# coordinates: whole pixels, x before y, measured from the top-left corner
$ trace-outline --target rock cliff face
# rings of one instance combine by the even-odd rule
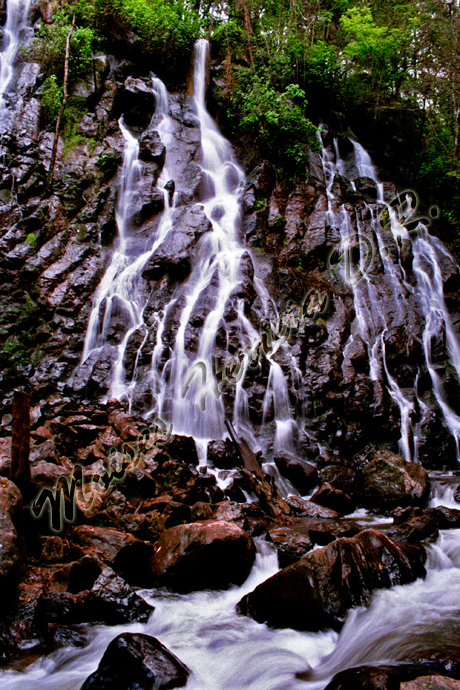
[[[302,327],[288,331],[288,347],[280,348],[274,356],[284,374],[298,428],[299,452],[304,459],[363,466],[377,446],[384,445],[395,452],[401,433],[401,405],[388,382],[391,376],[407,404],[407,424],[419,429],[410,442],[426,467],[453,466],[457,450],[433,395],[423,347],[426,327],[421,302],[415,296],[414,254],[407,242],[398,247],[388,235],[389,253],[397,254],[406,277],[397,303],[381,257],[376,255],[367,270],[378,287],[381,322],[381,347],[385,349],[387,371],[373,372],[370,351],[357,329],[356,294],[329,259],[343,240],[330,214],[347,214],[350,231],[377,241],[374,226],[379,211],[377,182],[361,174],[357,153],[350,140],[323,129],[323,156],[312,152],[304,181],[292,182],[278,174],[267,160],[248,173],[242,196],[241,235],[249,250],[241,262],[242,278],[238,292],[229,299],[222,329],[217,332],[215,355],[240,354],[236,317],[239,300],[246,316],[260,334],[271,328],[254,281],[262,280],[281,312],[303,301],[307,293],[328,296],[328,309],[322,320],[307,319]],[[43,78],[39,64],[18,63],[16,87],[9,97],[11,126],[1,137],[0,192],[1,331],[4,402],[3,434],[9,434],[9,392],[17,385],[29,385],[34,405],[51,398],[92,403],[108,395],[117,348],[125,334],[122,303],[113,305],[105,343],[80,365],[82,350],[97,287],[119,242],[115,219],[125,143],[118,123],[120,117],[139,140],[143,174],[130,208],[133,253],[146,244],[159,222],[166,201],[155,185],[165,165],[165,146],[149,125],[156,107],[151,78],[143,67],[112,56],[94,59],[94,73],[73,87],[71,95],[76,119],[73,136],[59,141],[58,160],[52,189],[44,189],[54,140],[51,128],[44,128],[39,99]],[[212,227],[199,202],[209,197],[208,181],[201,171],[200,131],[190,95],[175,92],[169,97],[174,136],[168,149],[171,198],[177,192],[171,232],[144,265],[139,289],[145,299],[144,326],[131,333],[122,365],[138,381],[132,409],[140,415],[152,408],[153,394],[147,383],[159,318],[190,273],[198,241]],[[263,404],[270,369],[262,359],[260,367],[246,376],[244,385],[250,420],[255,428],[274,426],[274,412]],[[439,338],[432,341],[433,365],[445,379],[448,404],[454,409],[459,403],[459,390],[448,359],[448,345]],[[440,259],[446,302],[458,331],[460,317],[458,269],[446,253]],[[191,316],[184,337],[189,353],[197,351],[199,334],[214,295],[208,293]],[[178,330],[183,303],[179,301],[169,309],[163,335],[162,367],[166,363]],[[232,411],[236,388],[229,381],[222,383],[227,411]],[[391,184],[383,183],[384,198],[389,202],[397,192]],[[328,176],[325,159],[336,161],[336,174]]]

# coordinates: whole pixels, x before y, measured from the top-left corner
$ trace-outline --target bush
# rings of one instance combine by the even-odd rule
[[[305,168],[307,148],[317,149],[319,145],[316,138],[317,129],[307,118],[304,111],[307,104],[304,91],[296,84],[289,84],[283,92],[275,90],[270,84],[259,77],[247,74],[240,81],[240,88],[236,91],[234,104],[242,115],[238,125],[238,130],[249,137],[264,154],[271,156],[292,172],[300,172]]]
[[[51,25],[42,25],[37,37],[33,42],[32,47],[27,51],[29,59],[40,63],[48,75],[56,75],[60,84],[63,80],[63,76],[67,37],[71,29],[71,20],[66,12],[62,10],[56,13],[55,22]],[[95,34],[93,29],[83,26],[76,26],[71,38],[69,65],[69,84],[73,83],[84,76],[88,71],[91,65],[91,58],[95,41]]]
[[[54,123],[57,119],[61,105],[63,96],[63,89],[58,85],[56,76],[52,76],[47,78],[44,85],[40,98],[42,109],[42,116],[46,123]]]
[[[165,71],[180,70],[181,76],[185,78],[184,63],[188,64],[193,44],[200,37],[201,23],[200,17],[190,2],[179,0],[94,0],[96,19],[96,28],[100,37],[107,42],[124,41],[124,50],[130,33],[134,32],[138,38],[135,48],[144,58],[151,59],[156,72],[160,65]]]

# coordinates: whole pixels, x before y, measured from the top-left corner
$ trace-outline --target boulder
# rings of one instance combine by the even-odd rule
[[[328,483],[324,483],[314,494],[312,497],[312,501],[318,504],[336,511],[341,514],[347,514],[352,512],[356,509],[356,505],[352,498],[342,491]]]
[[[376,512],[387,512],[399,507],[414,506],[424,506],[429,496],[429,481],[427,472],[421,465],[406,462],[399,456],[387,450],[379,450],[374,456],[371,462],[365,466],[361,474],[360,483],[359,499],[362,506]]]
[[[292,483],[295,488],[303,495],[307,494],[318,484],[318,474],[315,465],[306,461],[281,453],[275,456],[274,461],[281,474]]]
[[[205,520],[205,521],[176,526],[166,530],[159,539],[151,565],[154,577],[158,584],[167,586],[177,592],[187,592],[206,589],[224,589],[233,584],[241,585],[245,581],[249,574],[255,559],[255,546],[250,535],[233,523],[217,520]]]
[[[71,542],[85,553],[92,556],[102,563],[111,564],[115,559],[117,555],[124,547],[137,541],[132,535],[109,527],[102,527],[83,525],[72,528],[69,538]]]
[[[341,538],[324,547],[315,550],[268,579],[241,600],[238,605],[239,612],[276,627],[292,627],[299,630],[315,631],[331,627],[339,629],[351,607],[366,605],[373,590],[407,583],[425,575],[424,561],[426,556],[423,547],[405,546],[393,541],[374,529],[368,529],[351,538]]]
[[[325,690],[357,690],[358,687],[361,690],[399,690],[400,686],[400,675],[397,667],[389,666],[362,666],[348,669],[335,675],[328,685],[326,686]]]
[[[288,527],[276,527],[268,530],[271,540],[276,547],[278,555],[279,566],[283,568],[297,561],[309,551],[310,551],[313,545],[308,535],[299,533]]]
[[[128,77],[124,84],[124,88],[120,95],[120,102],[119,107],[124,117],[125,123],[129,126],[147,128],[153,115],[155,102],[152,88],[142,80],[131,77]]]
[[[89,592],[86,590],[75,594],[67,592],[52,592],[42,593],[37,600],[34,613],[34,628],[37,633],[46,635],[50,625],[72,625],[86,622],[101,623],[108,625],[115,625],[136,622],[146,622],[154,609],[133,590],[129,586],[126,582],[109,568],[105,568],[97,579]]]
[[[88,677],[82,686],[81,690],[135,690],[167,690],[178,687],[182,687],[186,684],[190,671],[185,665],[155,638],[144,634],[123,633],[114,639],[107,648],[96,671]]]
[[[232,441],[227,439],[225,440],[212,441],[208,444],[207,453],[207,459],[216,467],[220,469],[232,469],[241,466],[241,460]]]
[[[139,158],[146,162],[151,162],[157,164],[161,169],[165,163],[166,149],[157,131],[154,130],[145,132],[142,136],[139,143]]]
[[[181,281],[186,278],[190,271],[194,245],[202,234],[211,230],[212,224],[207,218],[201,205],[196,205],[189,209],[178,208],[174,211],[172,221],[173,229],[148,260],[142,274],[144,278],[155,281],[167,273],[172,279]]]
[[[460,680],[456,680],[444,676],[435,675],[431,676],[422,676],[410,681],[401,683],[399,687],[402,690],[460,690]]]
[[[326,686],[325,690],[357,690],[358,687],[361,690],[399,690],[400,686],[400,675],[397,668],[392,666],[363,666],[349,669],[335,675],[328,685]]]
[[[321,470],[320,475],[321,482],[328,483],[337,489],[352,497],[358,487],[359,473],[354,469],[338,465],[328,465]]]
[[[286,499],[294,514],[305,517],[334,519],[339,517],[339,513],[336,511],[317,504],[313,501],[304,499],[299,497],[291,496]]]
[[[419,508],[412,508],[400,509],[393,512],[393,527],[389,530],[388,535],[394,539],[405,542],[417,542],[425,540],[432,541],[439,536],[439,529],[451,529],[460,527],[460,510],[450,508],[443,506],[422,510]]]
[[[88,620],[96,622],[102,622],[109,625],[115,625],[130,622],[146,622],[154,609],[146,601],[130,588],[126,582],[109,568],[105,568],[94,584],[88,596],[89,616]]]

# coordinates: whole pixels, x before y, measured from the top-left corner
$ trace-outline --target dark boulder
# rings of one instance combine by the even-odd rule
[[[115,625],[130,622],[146,622],[154,609],[127,584],[121,577],[117,575],[109,568],[105,568],[97,579],[88,596],[88,620],[95,622],[102,622],[109,625]]]
[[[314,494],[312,497],[312,501],[318,504],[336,511],[341,514],[347,514],[352,512],[356,509],[356,505],[352,498],[342,491],[328,483],[324,483]]]
[[[306,461],[284,454],[278,454],[274,459],[275,464],[282,475],[291,482],[296,489],[303,495],[307,494],[318,484],[318,474],[315,465]]]
[[[378,512],[390,511],[397,507],[405,507],[411,505],[425,506],[429,494],[429,481],[427,472],[421,465],[406,462],[399,456],[389,451],[379,450],[373,457],[372,461],[364,467],[361,475],[359,500],[362,506],[371,510]]]
[[[166,149],[157,131],[154,130],[145,132],[142,136],[139,143],[139,157],[142,161],[156,163],[161,169],[165,163]]]
[[[358,487],[359,474],[355,469],[338,465],[328,465],[321,470],[320,475],[321,482],[330,484],[335,488],[340,490],[352,497]]]
[[[451,529],[460,527],[460,510],[439,506],[440,507],[423,510],[419,508],[409,508],[393,512],[393,526],[388,534],[392,538],[400,541],[409,542],[417,542],[427,540],[432,541],[439,536],[439,529]]]
[[[302,517],[323,518],[335,519],[339,517],[339,513],[336,511],[317,504],[313,501],[294,496],[290,496],[286,500],[291,508],[293,513]]]
[[[147,279],[155,281],[167,273],[171,279],[179,281],[184,280],[190,272],[194,246],[201,235],[212,228],[211,222],[207,218],[201,205],[196,205],[189,209],[177,209],[173,215],[173,231],[168,234],[166,238],[156,250],[146,264],[142,274]]]
[[[422,676],[410,681],[401,683],[400,690],[460,690],[460,681],[448,677],[437,675],[431,675],[429,676]]]
[[[158,584],[167,586],[175,591],[184,592],[206,589],[226,589],[232,584],[241,585],[248,576],[255,559],[255,548],[252,538],[243,530],[233,523],[217,520],[202,521],[173,527],[164,532],[157,543],[156,552],[152,560],[152,569],[154,577]]]
[[[270,538],[277,550],[279,564],[282,569],[302,558],[313,547],[312,543],[307,534],[302,534],[288,527],[276,527],[268,530]]]
[[[124,118],[125,123],[129,126],[147,128],[153,115],[154,107],[154,96],[151,87],[142,80],[131,77],[127,78],[124,84],[124,89],[121,91],[119,101],[117,104]]]
[[[367,604],[374,590],[407,583],[425,575],[424,562],[426,555],[422,547],[405,546],[393,541],[376,530],[369,529],[351,538],[341,538],[308,554],[292,565],[279,572],[264,582],[241,600],[238,606],[239,612],[276,627],[292,627],[296,629],[315,631],[331,627],[340,628],[350,608]]]
[[[224,440],[212,441],[208,444],[207,455],[207,459],[216,467],[220,469],[232,469],[241,466],[241,460],[236,450],[234,445],[229,439]]]
[[[325,690],[364,690],[399,690],[400,686],[400,675],[397,667],[389,666],[359,666],[336,674],[327,686]]]
[[[167,690],[185,685],[190,672],[186,666],[154,637],[142,634],[123,633],[114,639],[107,648],[96,671],[88,677],[82,686],[81,690]]]

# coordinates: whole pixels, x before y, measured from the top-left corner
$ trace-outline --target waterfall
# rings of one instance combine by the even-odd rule
[[[242,280],[242,259],[250,254],[240,240],[240,197],[245,177],[235,160],[232,149],[207,111],[205,99],[209,43],[202,39],[195,44],[194,63],[194,105],[200,128],[202,156],[201,166],[206,192],[202,205],[205,214],[211,223],[211,230],[200,239],[196,248],[190,276],[164,311],[164,317],[158,328],[156,345],[152,358],[151,380],[157,403],[149,414],[155,413],[171,422],[175,431],[204,440],[222,438],[226,432],[224,421],[224,403],[219,393],[215,395],[216,387],[213,364],[218,329],[223,327],[229,341],[229,329],[225,317],[231,300],[235,306],[238,340],[242,351],[248,351],[262,337],[244,313],[243,300],[234,298]],[[294,424],[290,407],[287,382],[280,366],[273,359],[273,352],[267,359],[271,369],[263,406],[266,411],[272,398],[275,406],[274,440],[266,442],[264,449],[291,448]],[[247,396],[243,386],[246,376],[251,374],[245,360],[235,385],[233,420],[236,427],[244,428],[254,447],[261,447],[262,439],[256,438],[249,422]],[[179,300],[184,304],[173,348],[166,365],[160,368],[165,347],[162,338],[165,331],[169,308],[177,305]],[[195,356],[190,357],[187,345],[187,330],[194,312],[206,302],[206,313]],[[263,286],[255,279],[254,284],[264,317],[276,312],[276,307]],[[199,374],[190,383],[185,396],[183,391],[188,372],[196,366]]]
[[[164,198],[164,211],[154,235],[148,239],[147,248],[141,246],[131,227],[132,206],[143,172],[142,163],[139,159],[139,142],[129,131],[121,118],[119,124],[125,142],[123,165],[119,184],[116,223],[118,231],[117,243],[107,270],[97,290],[87,330],[81,364],[85,363],[91,356],[98,355],[107,345],[111,318],[115,313],[122,322],[124,334],[112,357],[113,362],[109,397],[127,401],[131,407],[132,395],[135,385],[135,374],[127,381],[125,367],[125,352],[134,333],[141,333],[141,341],[138,347],[139,352],[147,336],[143,313],[149,296],[141,277],[143,268],[152,254],[170,232],[174,198],[171,205],[169,193],[165,186],[169,179],[166,165],[156,183]],[[172,122],[168,114],[169,104],[166,86],[158,79],[152,76],[152,88],[156,102],[155,112],[150,129],[156,130],[165,145],[169,144],[172,136]]]
[[[5,95],[12,83],[14,72],[14,63],[20,46],[23,41],[23,32],[28,27],[28,23],[31,0],[8,0],[7,7],[7,17],[6,22],[3,28],[3,48],[0,54],[0,113],[6,108],[7,104]]]
[[[429,234],[422,222],[416,223],[410,194],[402,200],[397,213],[384,197],[384,186],[369,155],[357,141],[350,139],[354,152],[355,163],[359,177],[370,178],[376,184],[377,195],[376,204],[364,203],[371,216],[371,223],[364,223],[358,214],[353,225],[346,203],[340,205],[332,192],[336,175],[345,173],[345,165],[340,156],[338,142],[334,140],[334,151],[322,146],[322,158],[328,204],[328,220],[331,226],[339,230],[343,254],[342,278],[351,288],[356,316],[349,339],[344,350],[344,360],[355,337],[361,337],[367,348],[369,363],[369,375],[374,385],[375,398],[382,402],[382,382],[399,409],[401,435],[399,443],[401,452],[407,461],[418,461],[419,436],[429,409],[418,394],[419,369],[413,388],[400,385],[396,376],[391,374],[386,349],[386,336],[397,328],[412,329],[412,322],[407,322],[408,312],[407,301],[409,297],[424,326],[422,336],[425,365],[432,380],[432,391],[447,428],[455,439],[458,457],[460,430],[460,416],[449,406],[442,379],[433,363],[432,342],[446,340],[446,350],[450,363],[460,383],[460,343],[445,305],[440,263],[443,256],[454,262],[440,242]],[[405,245],[411,248],[416,285],[409,280],[404,267],[401,248]],[[350,247],[358,242],[359,259],[354,263],[350,257]],[[385,208],[388,212],[389,223],[382,227],[380,211]],[[410,234],[404,223],[409,220],[415,227]],[[372,259],[367,261],[371,245],[373,254]],[[381,265],[377,274],[372,265]],[[355,182],[351,179],[352,186],[356,189]]]

